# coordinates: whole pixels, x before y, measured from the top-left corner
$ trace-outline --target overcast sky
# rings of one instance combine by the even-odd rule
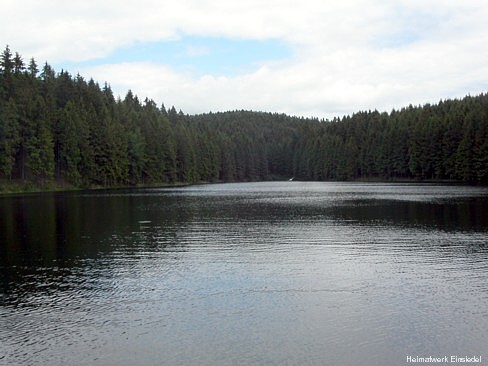
[[[462,97],[467,94],[475,95],[488,90],[488,2],[484,0],[253,0],[154,0],[122,1],[118,0],[50,1],[3,0],[0,27],[0,41],[22,55],[27,62],[33,56],[39,64],[47,62],[58,71],[65,69],[75,76],[78,72],[87,79],[92,77],[101,84],[107,80],[116,94],[123,98],[129,88],[143,100],[147,97],[168,107],[174,105],[188,114],[243,109],[288,113],[293,115],[329,118],[371,109],[386,111],[411,104],[435,103],[442,99]]]

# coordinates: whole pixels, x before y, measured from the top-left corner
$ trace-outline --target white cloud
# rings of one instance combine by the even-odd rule
[[[480,0],[462,1],[446,0],[347,0],[339,1],[309,0],[250,0],[238,2],[225,0],[143,0],[136,2],[89,0],[77,3],[61,1],[22,1],[16,0],[2,5],[5,20],[0,23],[0,39],[27,58],[33,56],[41,62],[60,63],[67,61],[80,61],[106,57],[119,47],[144,42],[173,39],[186,35],[248,39],[278,39],[289,44],[295,51],[293,59],[260,65],[254,71],[231,77],[206,76],[198,77],[159,64],[143,63],[108,64],[79,70],[86,76],[111,83],[114,89],[123,95],[129,87],[142,98],[147,97],[166,104],[173,104],[189,113],[245,108],[289,113],[297,115],[334,116],[365,109],[387,110],[412,103],[435,102],[440,99],[485,91],[488,84],[488,3]],[[204,49],[187,49],[192,54],[197,55],[208,51]]]

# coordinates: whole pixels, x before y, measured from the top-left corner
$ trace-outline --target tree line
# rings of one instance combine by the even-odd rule
[[[7,46],[0,57],[0,181],[61,181],[77,187],[136,185],[142,184],[246,181],[291,178],[306,180],[351,180],[369,178],[385,179],[452,180],[481,184],[488,184],[488,96],[484,94],[459,100],[445,100],[435,105],[411,106],[389,113],[375,111],[361,112],[332,121],[292,117],[283,114],[245,111],[237,111],[189,115],[172,107],[168,110],[149,99],[142,101],[129,90],[123,99],[115,98],[108,83],[101,86],[92,79],[87,81],[79,75],[73,76],[63,70],[57,74],[47,62],[40,69],[33,58],[27,64],[18,53],[13,54]]]
[[[322,180],[349,180],[372,177],[384,179],[453,180],[469,183],[486,184],[488,180],[488,95],[482,94],[474,97],[468,96],[460,100],[452,100],[440,101],[437,105],[411,106],[389,113],[380,113],[376,111],[360,112],[342,119],[314,126],[300,139],[296,152],[295,168],[298,176],[305,179]]]

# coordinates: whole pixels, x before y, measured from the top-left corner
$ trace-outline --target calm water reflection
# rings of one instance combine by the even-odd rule
[[[319,365],[406,365],[407,356],[477,355],[488,361],[488,225],[488,188],[429,185],[319,183],[288,182],[209,185],[172,189],[146,189],[11,196],[0,198],[0,364],[31,365],[260,365],[264,364]]]

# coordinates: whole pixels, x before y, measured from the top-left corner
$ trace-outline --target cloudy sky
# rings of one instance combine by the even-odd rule
[[[411,104],[437,103],[440,99],[455,98],[487,92],[488,85],[488,2],[484,0],[285,0],[152,0],[122,1],[118,0],[46,1],[3,0],[0,27],[0,41],[22,55],[27,62],[33,56],[40,65],[46,61],[58,71],[64,69],[102,83],[107,80],[116,95],[124,96],[129,88],[143,100],[147,97],[167,106],[174,105],[188,114],[243,109],[288,113],[292,115],[330,118],[368,109],[386,111]]]

